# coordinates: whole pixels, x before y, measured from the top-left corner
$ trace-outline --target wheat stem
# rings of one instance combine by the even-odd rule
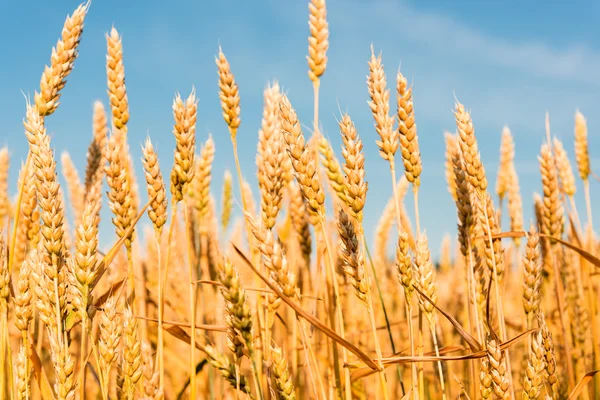
[[[339,326],[340,336],[345,340],[345,331],[343,315],[339,297],[339,291],[334,264],[333,255],[326,230],[326,221],[325,216],[322,216],[320,223],[321,231],[325,244],[327,255],[327,264],[329,268],[330,277],[333,289],[333,306],[337,315],[338,324]],[[351,389],[350,371],[346,366],[348,362],[347,353],[347,349],[342,346],[342,360],[344,364],[344,377],[346,385],[346,396],[351,392],[350,387]],[[333,327],[336,324],[332,321]],[[334,345],[337,349],[337,346],[334,342]]]

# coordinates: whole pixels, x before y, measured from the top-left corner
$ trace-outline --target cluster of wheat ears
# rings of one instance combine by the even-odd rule
[[[600,364],[595,268],[600,267],[599,248],[593,230],[589,189],[590,171],[585,117],[575,114],[574,152],[587,206],[586,224],[581,223],[575,204],[575,177],[562,142],[551,138],[549,122],[538,159],[543,193],[534,195],[536,223],[524,228],[512,137],[507,127],[502,133],[496,205],[481,161],[471,115],[461,103],[455,102],[456,134],[446,134],[446,174],[448,187],[458,214],[458,243],[452,255],[449,236],[443,243],[439,262],[432,261],[427,237],[419,222],[418,197],[422,167],[411,88],[400,71],[396,78],[397,110],[392,112],[381,56],[371,55],[367,85],[376,134],[367,133],[389,165],[393,196],[384,208],[370,252],[363,227],[363,210],[368,190],[365,179],[363,143],[349,114],[339,117],[339,129],[343,140],[341,164],[319,127],[319,85],[327,66],[328,34],[325,0],[312,0],[309,5],[308,74],[314,88],[314,117],[311,137],[306,140],[294,106],[276,82],[267,86],[256,157],[260,202],[256,202],[241,172],[237,155],[237,135],[240,124],[240,96],[230,64],[220,49],[216,58],[220,101],[233,146],[243,210],[239,224],[231,229],[234,178],[225,171],[220,207],[211,195],[211,177],[215,146],[210,135],[196,152],[197,101],[193,89],[186,99],[177,94],[173,103],[175,151],[167,189],[153,144],[146,139],[142,160],[149,203],[142,205],[128,142],[129,115],[121,35],[113,28],[106,36],[106,64],[110,114],[99,101],[93,107],[93,133],[83,182],[67,152],[61,156],[68,206],[57,177],[57,163],[44,122],[58,109],[60,96],[75,62],[89,4],[82,4],[68,17],[32,101],[28,102],[23,123],[30,149],[11,202],[8,189],[9,151],[0,150],[0,397],[4,399],[145,398],[363,399],[434,398],[598,398],[600,383],[593,377]],[[99,250],[98,237],[104,180],[118,240],[110,249]],[[403,200],[410,187],[414,196],[414,213],[407,213]],[[499,217],[506,197],[510,227],[502,229]],[[137,224],[147,213],[153,228],[140,235]],[[65,207],[72,209],[72,229],[68,228]],[[396,174],[396,159],[401,158],[404,174]],[[395,243],[395,257],[388,257],[389,241]]]

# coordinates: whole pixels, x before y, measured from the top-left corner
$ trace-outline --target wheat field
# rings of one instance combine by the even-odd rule
[[[222,188],[211,192],[215,143],[210,135],[197,143],[196,123],[198,106],[195,89],[173,99],[174,165],[162,165],[150,137],[143,143],[131,143],[128,137],[129,108],[122,37],[115,26],[106,35],[106,80],[109,103],[95,102],[85,171],[78,171],[67,151],[58,160],[44,122],[60,109],[60,96],[75,65],[89,3],[82,4],[68,16],[33,96],[24,106],[23,125],[30,152],[18,169],[7,148],[0,149],[0,397],[4,399],[361,399],[535,399],[598,398],[600,359],[596,268],[600,267],[600,249],[593,226],[590,181],[598,178],[591,170],[586,117],[575,111],[573,142],[564,144],[552,136],[548,115],[538,159],[542,193],[522,193],[514,163],[515,146],[509,128],[502,130],[496,188],[490,188],[469,109],[458,100],[454,103],[455,133],[445,133],[447,190],[456,204],[457,226],[443,241],[439,259],[434,260],[419,208],[422,163],[412,93],[406,77],[399,71],[390,89],[380,55],[372,46],[366,85],[374,129],[359,135],[351,116],[343,113],[338,120],[342,144],[341,159],[320,128],[319,88],[326,76],[329,32],[325,0],[308,2],[308,75],[314,90],[312,121],[299,121],[294,102],[276,81],[265,83],[262,123],[258,136],[255,172],[258,182],[257,198],[241,171],[237,149],[242,104],[234,69],[220,47],[215,58],[222,116],[231,138],[236,171],[225,171]],[[390,170],[380,172],[394,192],[381,213],[374,238],[366,237],[363,218],[368,191],[363,143],[375,144]],[[99,223],[113,225],[118,240],[105,249],[99,246]],[[522,196],[534,196],[535,220],[528,226],[523,219]],[[142,160],[133,159],[129,147],[142,145]],[[101,207],[109,207],[113,218],[100,221]],[[8,187],[9,172],[19,175],[17,187]],[[577,212],[576,198],[584,198],[586,209]],[[242,218],[233,219],[235,203],[243,210]],[[143,165],[144,177],[136,177],[134,165]],[[583,193],[576,193],[576,179],[583,181]],[[60,186],[59,173],[67,184]]]

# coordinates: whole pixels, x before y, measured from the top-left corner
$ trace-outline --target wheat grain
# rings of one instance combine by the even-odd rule
[[[195,171],[193,167],[194,163],[195,142],[197,110],[197,103],[194,89],[184,102],[178,93],[173,103],[173,113],[175,121],[173,132],[176,139],[176,146],[174,154],[174,164],[171,173],[171,192],[175,202],[181,201],[189,183],[192,181]]]
[[[487,188],[487,180],[484,167],[481,162],[480,156],[474,130],[470,113],[466,111],[463,105],[457,101],[455,108],[455,116],[459,138],[459,143],[465,165],[465,169],[467,177],[471,185],[480,192],[485,192]]]
[[[150,205],[148,214],[156,231],[157,237],[161,236],[162,230],[167,218],[167,201],[165,184],[160,170],[158,158],[151,141],[148,137],[142,150],[143,154],[142,160],[147,184],[148,197]]]
[[[397,79],[397,99],[398,105],[397,109],[398,121],[398,134],[402,157],[405,170],[405,175],[408,181],[412,183],[415,188],[418,188],[420,184],[420,176],[422,169],[422,164],[420,155],[414,114],[412,94],[412,87],[407,87],[407,80],[398,70]]]
[[[552,237],[561,237],[563,226],[563,209],[559,197],[560,195],[557,172],[554,157],[551,149],[548,144],[543,144],[541,150],[540,156],[538,158],[540,165],[540,172],[542,177],[543,195],[542,224],[541,232]]]
[[[342,152],[345,162],[343,168],[345,175],[344,179],[345,195],[350,212],[353,218],[360,224],[363,218],[363,209],[365,204],[368,185],[365,179],[364,156],[362,142],[356,131],[354,124],[348,115],[345,115],[339,123],[342,138],[344,145]]]
[[[232,175],[227,169],[224,174],[223,183],[222,205],[221,220],[221,226],[224,233],[230,224],[231,216],[233,205],[232,182]]]
[[[554,137],[553,146],[556,164],[556,168],[559,176],[561,186],[561,190],[566,196],[574,196],[576,191],[575,179],[569,159],[561,141]]]
[[[355,294],[363,303],[366,308],[368,303],[367,298],[370,287],[370,278],[366,275],[364,257],[360,248],[359,241],[354,226],[344,211],[341,208],[338,212],[338,234],[341,242],[340,251],[340,255],[343,260],[343,269],[349,281],[354,288]]]
[[[67,16],[66,20],[64,24],[61,37],[52,51],[50,67],[46,66],[42,75],[40,82],[40,93],[36,92],[34,97],[36,106],[40,116],[46,116],[55,112],[59,104],[60,92],[66,84],[66,79],[74,67],[74,62],[78,55],[78,47],[83,29],[84,21],[90,2],[78,6],[71,16]]]
[[[525,254],[523,258],[524,273],[523,292],[523,308],[530,322],[539,309],[541,283],[542,277],[542,266],[540,262],[539,237],[532,223],[530,227]]]
[[[367,83],[370,100],[369,105],[375,121],[375,128],[381,140],[375,142],[379,148],[381,157],[386,160],[392,165],[393,160],[399,144],[398,137],[393,130],[394,120],[389,114],[389,98],[390,94],[387,88],[386,78],[382,62],[381,55],[375,57],[373,48],[371,48],[371,57],[369,63],[370,74],[367,78]]]
[[[129,106],[125,82],[125,72],[123,60],[122,38],[116,29],[112,27],[110,34],[106,34],[107,48],[106,64],[107,78],[109,100],[113,118],[112,121],[116,129],[124,131],[126,136],[127,128],[126,126],[129,119]]]
[[[219,82],[219,95],[223,112],[223,117],[228,126],[228,128],[233,141],[235,140],[240,123],[240,100],[238,86],[234,79],[229,63],[222,51],[220,47],[218,56],[215,60],[218,68]]]
[[[281,125],[279,107],[281,95],[278,86],[276,82],[271,88],[271,86],[266,89],[264,95],[264,103],[262,123],[259,133],[259,138],[256,159],[257,173],[258,183],[261,194],[261,215],[263,220],[263,224],[269,229],[273,228],[280,210],[283,193],[283,185],[284,185],[282,164],[285,157],[287,157],[284,151],[284,144],[281,132]]]
[[[275,378],[275,383],[276,393],[279,399],[284,400],[296,400],[293,378],[288,369],[288,365],[282,350],[276,344],[272,344],[270,349],[273,361],[272,371]]]
[[[587,121],[581,112],[577,111],[575,114],[575,129],[574,133],[575,139],[575,155],[580,176],[583,181],[587,180],[590,173],[590,165],[587,132]]]
[[[281,102],[282,122],[282,128],[292,163],[295,177],[299,184],[303,195],[306,200],[307,208],[313,225],[316,225],[324,214],[324,205],[325,195],[317,176],[315,161],[310,155],[305,143],[304,137],[295,111],[292,107],[287,97],[283,94]]]
[[[327,64],[327,58],[326,53],[329,46],[329,34],[328,25],[326,17],[326,4],[325,0],[312,0],[309,4],[309,27],[310,31],[307,61],[308,59],[309,70],[308,74],[311,81],[318,81],[325,71]]]

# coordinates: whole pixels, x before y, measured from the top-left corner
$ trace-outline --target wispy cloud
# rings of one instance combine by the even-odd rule
[[[442,49],[446,52],[456,52],[456,57],[466,57],[473,60],[484,60],[492,65],[515,68],[536,76],[568,80],[569,81],[600,86],[600,52],[578,43],[572,43],[565,47],[554,47],[551,43],[531,40],[524,38],[523,42],[517,42],[504,39],[500,36],[494,36],[484,33],[469,25],[468,21],[458,21],[447,16],[420,10],[399,2],[390,0],[382,0],[377,2],[374,8],[383,26],[394,26],[403,36],[423,45]],[[402,22],[398,23],[397,15],[402,15]]]

